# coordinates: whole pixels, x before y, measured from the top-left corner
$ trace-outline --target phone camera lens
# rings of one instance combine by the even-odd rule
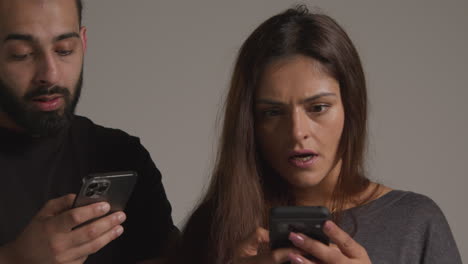
[[[90,190],[91,191],[87,191],[85,195],[88,197],[90,197],[94,195],[95,194],[94,191]]]
[[[103,185],[98,188],[98,192],[102,193],[106,191],[108,187],[108,185]]]

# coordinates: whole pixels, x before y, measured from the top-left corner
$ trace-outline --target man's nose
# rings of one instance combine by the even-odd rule
[[[34,83],[38,86],[53,86],[58,83],[59,77],[59,70],[56,59],[53,54],[43,54],[39,59],[37,65],[36,74],[34,79]]]

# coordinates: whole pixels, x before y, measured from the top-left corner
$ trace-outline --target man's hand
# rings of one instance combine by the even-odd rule
[[[105,215],[110,209],[109,204],[104,202],[81,207],[79,208],[71,209],[75,196],[73,193],[47,202],[18,237],[17,239],[4,247],[0,248],[0,260],[8,260],[8,263],[46,264],[55,263],[53,264],[64,263],[77,264],[82,263],[87,259],[88,255],[95,253],[110,242],[120,236],[123,232],[123,228],[120,224],[125,221],[126,215],[122,212],[117,212],[111,215],[107,216],[74,230],[73,228],[89,220]]]

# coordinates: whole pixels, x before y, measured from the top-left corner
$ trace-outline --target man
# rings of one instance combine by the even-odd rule
[[[81,26],[81,0],[0,0],[0,214],[0,263],[148,263],[163,256],[170,239],[177,231],[172,222],[170,205],[166,197],[159,172],[138,139],[118,130],[105,128],[94,124],[88,119],[73,114],[81,92],[83,59],[86,48],[86,28]],[[99,203],[72,209],[73,200],[81,185],[82,178],[90,173],[124,171],[135,170],[139,176],[125,211],[106,215],[109,210],[108,203]],[[99,216],[105,216],[78,228],[73,228]]]

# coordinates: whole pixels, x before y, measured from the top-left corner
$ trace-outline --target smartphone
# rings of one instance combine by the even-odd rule
[[[270,245],[271,249],[294,247],[293,243],[288,239],[290,232],[301,233],[311,238],[319,241],[329,246],[329,238],[323,233],[323,226],[326,221],[330,219],[330,212],[326,207],[318,206],[288,206],[286,207],[275,207],[270,210],[270,222],[269,226],[270,236]]]
[[[123,171],[121,172],[115,172],[91,174],[83,178],[81,188],[73,203],[73,208],[80,207],[99,202],[107,202],[110,204],[111,208],[108,215],[118,211],[123,211],[132,192],[137,179],[137,173],[133,171]],[[90,222],[89,221],[74,228],[78,228]],[[97,220],[95,218],[91,221]]]

